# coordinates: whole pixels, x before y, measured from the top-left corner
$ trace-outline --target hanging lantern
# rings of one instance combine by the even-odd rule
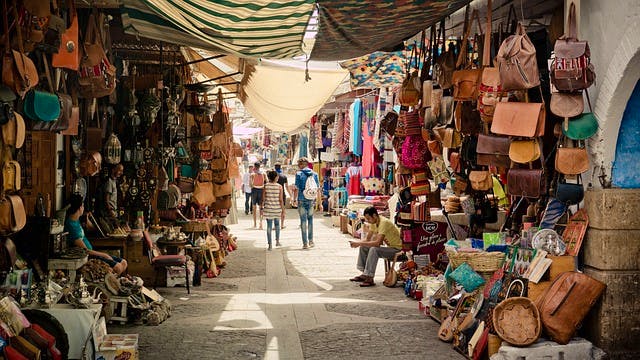
[[[121,145],[120,141],[116,135],[113,132],[109,137],[105,145],[105,161],[109,164],[115,165],[120,163],[121,159]]]

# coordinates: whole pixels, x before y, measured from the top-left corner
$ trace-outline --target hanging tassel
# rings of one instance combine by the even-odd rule
[[[305,63],[305,82],[312,80],[309,74],[309,63],[310,59],[308,57],[307,60]]]

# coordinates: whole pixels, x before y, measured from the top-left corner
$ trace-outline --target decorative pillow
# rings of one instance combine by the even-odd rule
[[[485,280],[477,273],[472,269],[470,265],[465,262],[459,266],[452,272],[447,276],[452,279],[462,286],[467,292],[471,292],[475,290],[484,284]]]

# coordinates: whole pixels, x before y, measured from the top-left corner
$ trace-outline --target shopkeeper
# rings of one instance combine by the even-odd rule
[[[101,215],[113,218],[117,218],[118,202],[118,190],[117,181],[123,174],[124,169],[122,164],[118,164],[113,166],[110,172],[110,176],[107,179],[102,186],[102,193],[104,197],[100,207],[102,208]]]
[[[379,215],[375,207],[369,207],[364,210],[364,215],[365,221],[371,226],[364,241],[349,241],[352,248],[360,248],[357,264],[358,270],[362,271],[362,274],[349,280],[359,282],[361,287],[367,287],[376,285],[373,280],[379,258],[393,259],[395,254],[402,250],[402,243],[399,230],[392,221]]]
[[[67,216],[64,228],[68,235],[69,245],[86,249],[90,259],[98,259],[108,264],[114,271],[118,275],[124,272],[127,268],[127,262],[123,259],[103,252],[95,251],[89,241],[86,237],[83,229],[80,223],[80,218],[84,212],[83,198],[80,195],[74,194],[71,197],[69,206],[67,210]]]

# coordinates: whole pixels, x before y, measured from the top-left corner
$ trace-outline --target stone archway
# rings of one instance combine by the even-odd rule
[[[595,105],[594,112],[600,123],[600,129],[596,137],[591,140],[590,145],[593,161],[596,166],[604,165],[606,172],[610,174],[615,155],[619,132],[625,108],[634,88],[640,77],[640,27],[640,23],[634,21],[619,38],[619,45],[614,53],[610,64],[604,76],[596,81],[600,82],[598,98]]]
[[[625,108],[619,131],[615,153],[615,160],[613,164],[612,175],[613,186],[625,188],[640,188],[640,169],[637,165],[638,158],[640,155],[640,113],[640,82],[637,82]]]

